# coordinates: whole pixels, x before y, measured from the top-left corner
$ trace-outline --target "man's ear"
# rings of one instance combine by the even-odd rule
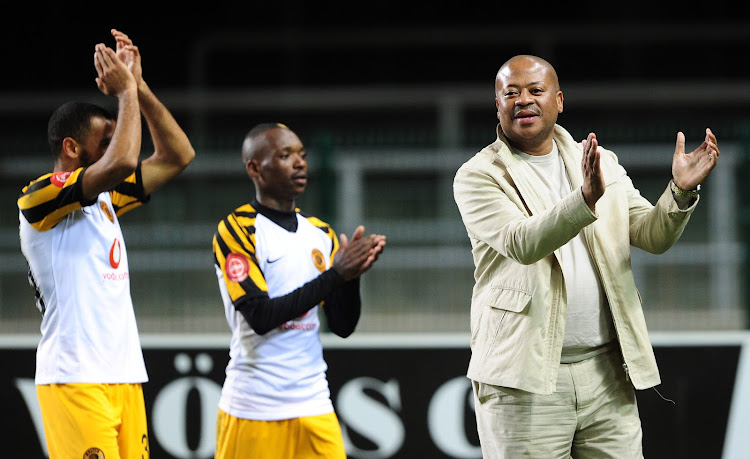
[[[258,177],[260,173],[259,172],[259,165],[257,160],[251,159],[247,161],[246,161],[245,165],[248,176],[253,179]]]
[[[70,137],[65,137],[62,143],[62,149],[61,154],[71,159],[78,159],[79,154],[81,149],[80,146],[76,140]]]

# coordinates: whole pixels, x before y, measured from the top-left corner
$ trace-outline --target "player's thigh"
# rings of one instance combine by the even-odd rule
[[[236,459],[250,457],[257,459],[292,459],[302,457],[309,458],[342,459],[346,458],[341,430],[335,413],[277,421],[260,421],[237,418],[219,410],[217,417],[217,438],[215,459]]]
[[[119,415],[112,406],[106,386],[99,384],[54,384],[36,386],[45,430],[45,435],[50,459],[64,459],[102,456],[108,459],[120,459],[118,440]]]
[[[290,440],[292,434],[287,421],[264,421],[243,419],[231,415],[219,409],[217,414],[215,459],[237,459],[251,457],[255,459],[280,459],[292,457],[293,448]]]
[[[346,455],[344,445],[340,424],[335,413],[333,412],[327,414],[316,416],[303,417],[298,419],[301,434],[297,449],[298,457],[315,457],[337,459],[345,459]]]
[[[115,386],[119,392],[118,397],[118,402],[121,408],[121,424],[118,440],[122,458],[150,459],[150,452],[146,411],[142,388],[141,384],[120,384]]]

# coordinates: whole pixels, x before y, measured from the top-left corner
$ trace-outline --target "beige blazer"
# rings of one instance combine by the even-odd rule
[[[454,197],[471,243],[475,267],[470,319],[472,353],[467,374],[472,380],[543,394],[554,393],[564,334],[567,306],[559,248],[582,231],[609,303],[626,369],[635,388],[644,389],[660,384],[660,378],[631,267],[631,245],[655,254],[664,253],[678,240],[698,201],[684,211],[679,209],[668,186],[654,206],[636,189],[614,153],[602,148],[601,165],[607,190],[596,205],[596,213],[592,213],[585,202],[580,188],[583,180],[581,170],[582,146],[561,126],[555,125],[554,135],[573,189],[572,193],[556,203],[546,202],[546,195],[526,162],[512,152],[498,126],[496,141],[483,149],[459,168],[454,179]]]

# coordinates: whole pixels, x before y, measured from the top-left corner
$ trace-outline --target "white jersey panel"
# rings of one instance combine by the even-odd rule
[[[41,296],[40,301],[45,306],[40,330],[42,335],[37,352],[36,384],[71,383],[142,383],[148,380],[140,343],[130,292],[128,259],[121,229],[113,208],[109,193],[101,193],[96,203],[68,214],[53,228],[47,231],[37,231],[19,213],[21,246]]]
[[[326,375],[327,365],[323,358],[317,305],[304,314],[263,335],[256,334],[233,305],[225,286],[222,270],[217,266],[217,274],[228,323],[232,331],[230,357],[219,406],[224,412],[239,418],[259,420],[277,420],[331,413],[333,409]],[[297,213],[298,227],[296,232],[289,232],[258,213],[255,222],[256,257],[267,284],[270,298],[283,296],[315,278],[330,267],[332,240],[325,232]]]

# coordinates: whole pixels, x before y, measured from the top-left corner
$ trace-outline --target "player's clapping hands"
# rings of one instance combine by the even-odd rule
[[[134,45],[131,39],[124,33],[113,28],[111,32],[116,41],[116,45],[117,55],[125,64],[132,73],[138,83],[142,82],[142,75],[141,56],[138,47]]]
[[[112,49],[101,43],[95,45],[94,62],[95,68],[97,72],[96,83],[101,92],[106,95],[116,97],[121,93],[127,89],[136,87],[136,82],[132,74]]]
[[[364,226],[359,225],[356,229],[353,234],[350,241],[344,233],[340,234],[340,247],[335,256],[332,268],[346,281],[356,278],[369,269],[378,258],[383,251],[386,243],[386,239],[385,235],[371,234],[364,236]]]

